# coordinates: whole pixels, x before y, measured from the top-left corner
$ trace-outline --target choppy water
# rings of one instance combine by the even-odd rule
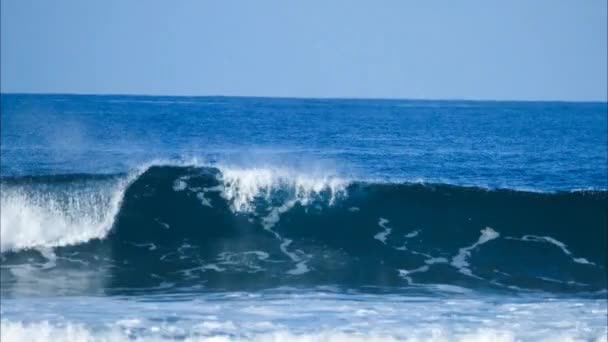
[[[147,97],[41,95],[1,95],[1,286],[2,340],[255,340],[340,341],[344,340],[469,341],[605,340],[607,232],[607,105],[603,103],[535,103],[493,102]]]

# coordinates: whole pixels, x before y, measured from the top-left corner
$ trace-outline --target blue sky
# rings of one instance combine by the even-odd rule
[[[320,0],[298,1],[225,1],[45,0],[1,0],[1,92],[187,95],[223,95],[313,97],[362,97],[442,99],[607,100],[607,4],[606,0],[422,1],[332,1]]]

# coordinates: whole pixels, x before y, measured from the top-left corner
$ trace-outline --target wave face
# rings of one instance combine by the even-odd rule
[[[279,169],[240,169],[181,166],[153,166],[135,175],[80,175],[29,177],[3,177],[2,182],[2,292],[7,295],[23,292],[43,293],[44,283],[52,293],[122,293],[126,291],[175,289],[196,290],[243,290],[292,286],[333,286],[352,289],[387,290],[440,288],[503,291],[541,291],[561,293],[601,293],[606,291],[606,238],[608,193],[604,192],[535,193],[438,185],[380,183],[349,181],[337,177],[306,175]]]

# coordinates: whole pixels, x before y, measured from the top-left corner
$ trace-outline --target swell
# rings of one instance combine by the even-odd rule
[[[332,176],[310,175],[277,169],[221,169],[209,167],[153,166],[133,174],[100,176],[85,175],[9,178],[2,179],[2,275],[3,291],[20,291],[34,283],[40,291],[40,278],[73,280],[63,289],[68,292],[179,288],[228,289],[334,285],[350,288],[427,288],[435,286],[516,291],[535,290],[554,292],[596,292],[606,290],[606,235],[608,194],[602,191],[541,193],[435,185],[350,182]],[[86,286],[74,281],[78,277],[87,279]],[[98,283],[91,285],[92,270]]]

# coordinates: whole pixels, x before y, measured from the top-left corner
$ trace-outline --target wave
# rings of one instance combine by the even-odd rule
[[[145,173],[144,179],[166,176],[165,171],[173,169],[183,169],[186,173],[172,180],[172,187],[174,191],[186,190],[187,182],[191,176],[201,176],[205,175],[215,177],[218,183],[208,188],[191,188],[187,190],[195,193],[203,205],[212,206],[205,197],[205,192],[218,192],[230,205],[231,210],[235,213],[252,213],[260,200],[273,201],[279,200],[293,205],[297,203],[305,205],[326,192],[330,193],[329,205],[338,197],[344,194],[349,181],[334,175],[312,174],[303,173],[284,168],[247,168],[222,167],[221,171],[216,168],[185,166],[190,163],[167,166],[159,162],[151,162],[140,167],[128,174],[99,175],[93,174],[70,174],[38,176],[2,177],[1,188],[2,226],[4,226],[0,250],[3,252],[42,247],[57,247],[82,243],[90,240],[104,238],[111,230],[127,189],[132,183]],[[187,173],[196,170],[193,175]]]
[[[44,270],[44,276],[97,269],[103,278],[102,289],[168,288],[201,286],[212,289],[232,289],[300,285],[335,285],[347,287],[398,288],[442,284],[456,287],[577,292],[605,291],[606,233],[608,193],[604,191],[537,193],[508,190],[494,190],[438,184],[378,183],[345,179],[331,174],[298,172],[279,168],[244,168],[154,165],[141,168],[130,174],[94,175],[89,174],[2,178],[2,257],[4,285],[19,283],[18,270],[28,265],[27,278],[38,279],[33,269]]]
[[[115,216],[119,209],[126,189],[135,175],[127,177],[117,177],[89,175],[61,175],[52,176],[4,178],[1,184],[0,206],[3,210],[0,216],[1,222],[0,252],[5,252],[37,247],[55,247],[75,244],[105,237],[113,225]]]

